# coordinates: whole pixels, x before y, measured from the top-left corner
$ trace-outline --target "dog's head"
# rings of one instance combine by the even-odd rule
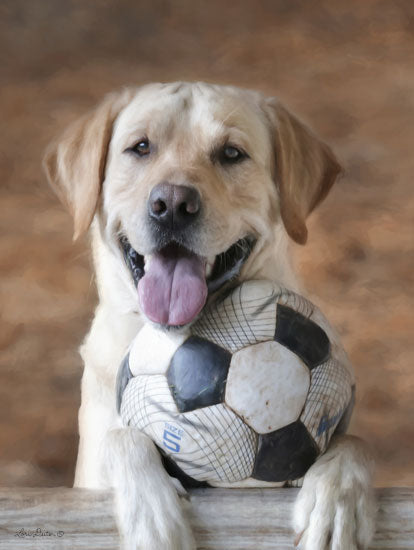
[[[121,251],[131,272],[130,280],[137,284],[141,311],[154,322],[172,326],[189,324],[203,308],[208,295],[243,270],[247,261],[271,244],[275,237],[275,227],[284,227],[292,239],[303,244],[307,238],[306,217],[328,193],[340,169],[331,151],[275,99],[268,99],[256,92],[201,83],[175,83],[150,85],[108,96],[100,106],[70,127],[60,141],[50,147],[45,158],[45,166],[50,182],[73,214],[76,237],[87,230],[95,214],[107,245],[119,257],[119,269],[123,269]]]

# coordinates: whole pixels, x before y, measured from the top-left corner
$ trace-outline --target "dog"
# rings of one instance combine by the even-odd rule
[[[116,409],[115,389],[117,369],[132,339],[147,321],[173,330],[190,324],[198,317],[217,287],[231,280],[268,279],[296,291],[301,290],[289,257],[289,241],[305,244],[307,237],[306,219],[327,194],[342,169],[331,150],[275,98],[268,98],[258,92],[213,84],[180,82],[129,88],[107,96],[99,106],[69,127],[59,141],[50,146],[43,161],[49,181],[74,218],[74,239],[90,229],[99,300],[92,326],[80,350],[85,364],[79,420],[80,441],[75,478],[75,487],[114,489],[118,523],[123,545],[129,550],[194,550],[196,546],[175,481],[167,474],[153,442],[137,429],[123,427]],[[345,435],[334,437],[328,449],[306,473],[294,508],[293,523],[297,546],[304,550],[347,550],[367,548],[374,533],[375,506],[371,486],[374,462],[361,439]],[[230,256],[236,246],[248,251],[234,264]],[[242,247],[248,238],[255,237],[253,247]],[[225,258],[217,268],[218,257]]]

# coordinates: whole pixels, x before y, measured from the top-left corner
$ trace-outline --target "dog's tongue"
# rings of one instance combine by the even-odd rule
[[[205,260],[197,255],[178,247],[169,247],[153,255],[149,263],[149,267],[145,266],[145,274],[138,284],[138,291],[140,304],[146,316],[154,322],[173,326],[184,325],[192,321],[201,310],[207,299],[207,286],[205,278]]]

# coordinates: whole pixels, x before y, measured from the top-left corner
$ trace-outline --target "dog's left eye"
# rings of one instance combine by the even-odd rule
[[[226,145],[222,150],[220,155],[221,159],[220,159],[222,163],[235,163],[241,161],[247,157],[246,153],[234,146],[230,145]]]
[[[131,152],[135,153],[141,157],[148,155],[151,151],[150,144],[149,140],[146,138],[142,138],[133,146],[127,149],[127,151],[131,151]]]

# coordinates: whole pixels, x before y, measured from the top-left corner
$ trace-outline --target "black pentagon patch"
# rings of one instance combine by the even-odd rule
[[[231,353],[215,344],[197,336],[191,336],[178,348],[173,357],[167,372],[167,379],[175,401],[180,412],[185,412],[217,404],[223,402],[226,381],[231,359]]]
[[[122,362],[120,366],[117,374],[116,385],[116,405],[118,413],[120,413],[121,406],[123,394],[128,383],[133,376],[129,366],[129,352]]]
[[[278,304],[277,308],[276,329],[274,338],[276,342],[280,343],[299,356],[310,369],[314,368],[327,360],[330,353],[330,343],[328,337],[323,329],[313,321],[305,317],[291,308]]]
[[[205,488],[210,486],[207,482],[203,481],[199,481],[193,478],[187,474],[176,464],[174,460],[169,457],[162,449],[157,446],[156,447],[160,453],[163,465],[165,469],[170,476],[175,478],[179,480],[185,489],[200,488]]]
[[[302,477],[314,462],[319,454],[319,450],[315,442],[301,421],[297,421],[271,433],[259,435],[258,447],[252,477],[259,480],[270,482],[285,481]]]

